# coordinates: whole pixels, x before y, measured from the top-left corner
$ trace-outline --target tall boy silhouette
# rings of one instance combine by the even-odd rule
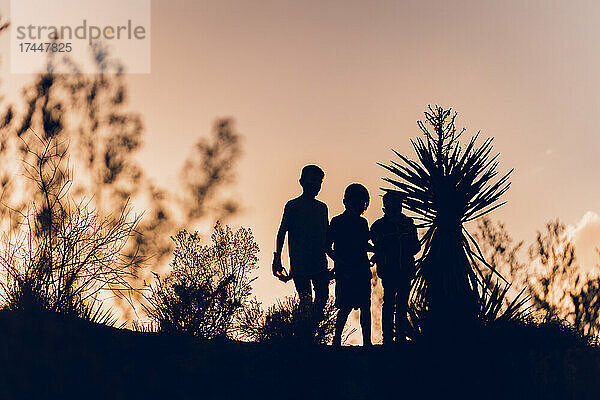
[[[324,177],[323,169],[315,165],[308,165],[303,168],[299,182],[303,190],[302,195],[287,202],[285,206],[282,219],[277,236],[276,249],[272,266],[274,275],[281,279],[283,270],[281,259],[281,253],[287,232],[290,263],[290,276],[293,280],[300,300],[300,308],[307,311],[313,303],[312,294],[313,287],[315,292],[314,307],[317,312],[322,313],[329,296],[328,286],[329,280],[325,250],[326,235],[329,223],[327,205],[315,198],[320,191]]]

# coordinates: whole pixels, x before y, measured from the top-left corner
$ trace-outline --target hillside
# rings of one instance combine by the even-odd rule
[[[304,399],[449,398],[496,398],[591,399],[600,396],[597,379],[600,374],[600,353],[596,350],[577,345],[569,346],[535,345],[535,333],[528,333],[520,344],[514,342],[495,346],[482,340],[477,343],[469,340],[469,346],[447,343],[443,346],[420,343],[390,349],[379,346],[369,350],[357,347],[331,348],[259,344],[230,341],[199,342],[186,338],[135,332],[53,317],[35,317],[0,311],[0,399],[32,398],[78,398],[133,399],[142,398],[207,399],[250,398]]]

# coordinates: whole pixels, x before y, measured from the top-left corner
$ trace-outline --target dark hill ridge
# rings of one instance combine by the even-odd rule
[[[504,340],[484,340],[480,337],[462,345],[455,341],[438,344],[417,343],[390,349],[377,346],[371,349],[355,347],[336,348],[278,344],[259,344],[230,341],[199,342],[188,338],[149,333],[140,333],[51,316],[28,316],[0,311],[0,399],[100,398],[111,399],[165,398],[170,399],[333,399],[421,398],[568,399],[599,399],[600,354],[597,350],[578,344],[564,345],[558,335],[529,328],[521,328],[518,341],[514,332],[503,332]]]

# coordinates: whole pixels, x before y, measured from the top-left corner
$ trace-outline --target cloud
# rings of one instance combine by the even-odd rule
[[[576,256],[581,267],[584,271],[596,274],[600,273],[600,257],[598,256],[597,249],[600,249],[600,215],[592,211],[587,211],[575,226],[568,226],[568,233],[574,242],[576,250]]]

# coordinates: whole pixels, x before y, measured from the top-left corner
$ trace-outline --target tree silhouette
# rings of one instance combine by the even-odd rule
[[[529,255],[534,267],[538,267],[538,271],[531,271],[528,277],[528,286],[534,307],[542,313],[545,319],[558,319],[570,322],[578,331],[584,335],[600,333],[600,278],[596,277],[590,278],[583,273],[576,256],[576,249],[572,239],[568,236],[566,226],[557,219],[547,222],[544,231],[538,231],[535,242],[529,247]]]
[[[509,233],[504,223],[497,221],[492,221],[489,216],[484,216],[478,220],[475,231],[472,236],[480,247],[485,260],[508,281],[511,283],[504,300],[506,307],[519,296],[527,294],[527,272],[528,264],[522,260],[521,253],[524,246],[524,241],[515,242]],[[482,271],[486,276],[488,281],[494,280],[495,274],[489,268]],[[529,297],[526,302],[530,303]]]
[[[476,145],[478,134],[471,138],[466,146],[461,145],[459,139],[465,130],[457,131],[455,124],[456,113],[436,105],[425,112],[425,122],[419,120],[418,125],[425,138],[410,140],[417,156],[416,162],[395,151],[400,161],[391,161],[389,165],[379,164],[398,178],[383,178],[406,196],[405,208],[414,214],[419,226],[428,229],[421,240],[424,244],[422,255],[418,261],[417,277],[413,292],[414,300],[426,310],[432,322],[442,324],[452,319],[471,319],[478,314],[482,288],[485,277],[481,265],[493,269],[484,259],[476,243],[463,224],[478,218],[501,206],[500,198],[509,188],[509,172],[497,179],[498,154],[492,155],[492,138],[486,139],[480,146]]]
[[[527,302],[539,322],[549,321],[567,323],[584,337],[591,334],[597,335],[600,331],[600,278],[594,273],[586,273],[587,268],[580,266],[576,256],[577,251],[564,223],[557,219],[548,221],[543,230],[538,231],[534,242],[528,249],[528,260],[522,260],[520,252],[523,246],[523,241],[515,242],[502,222],[492,222],[488,217],[484,217],[477,223],[477,231],[474,235],[487,260],[511,282],[511,292],[505,299],[506,308],[522,291],[528,294]]]

